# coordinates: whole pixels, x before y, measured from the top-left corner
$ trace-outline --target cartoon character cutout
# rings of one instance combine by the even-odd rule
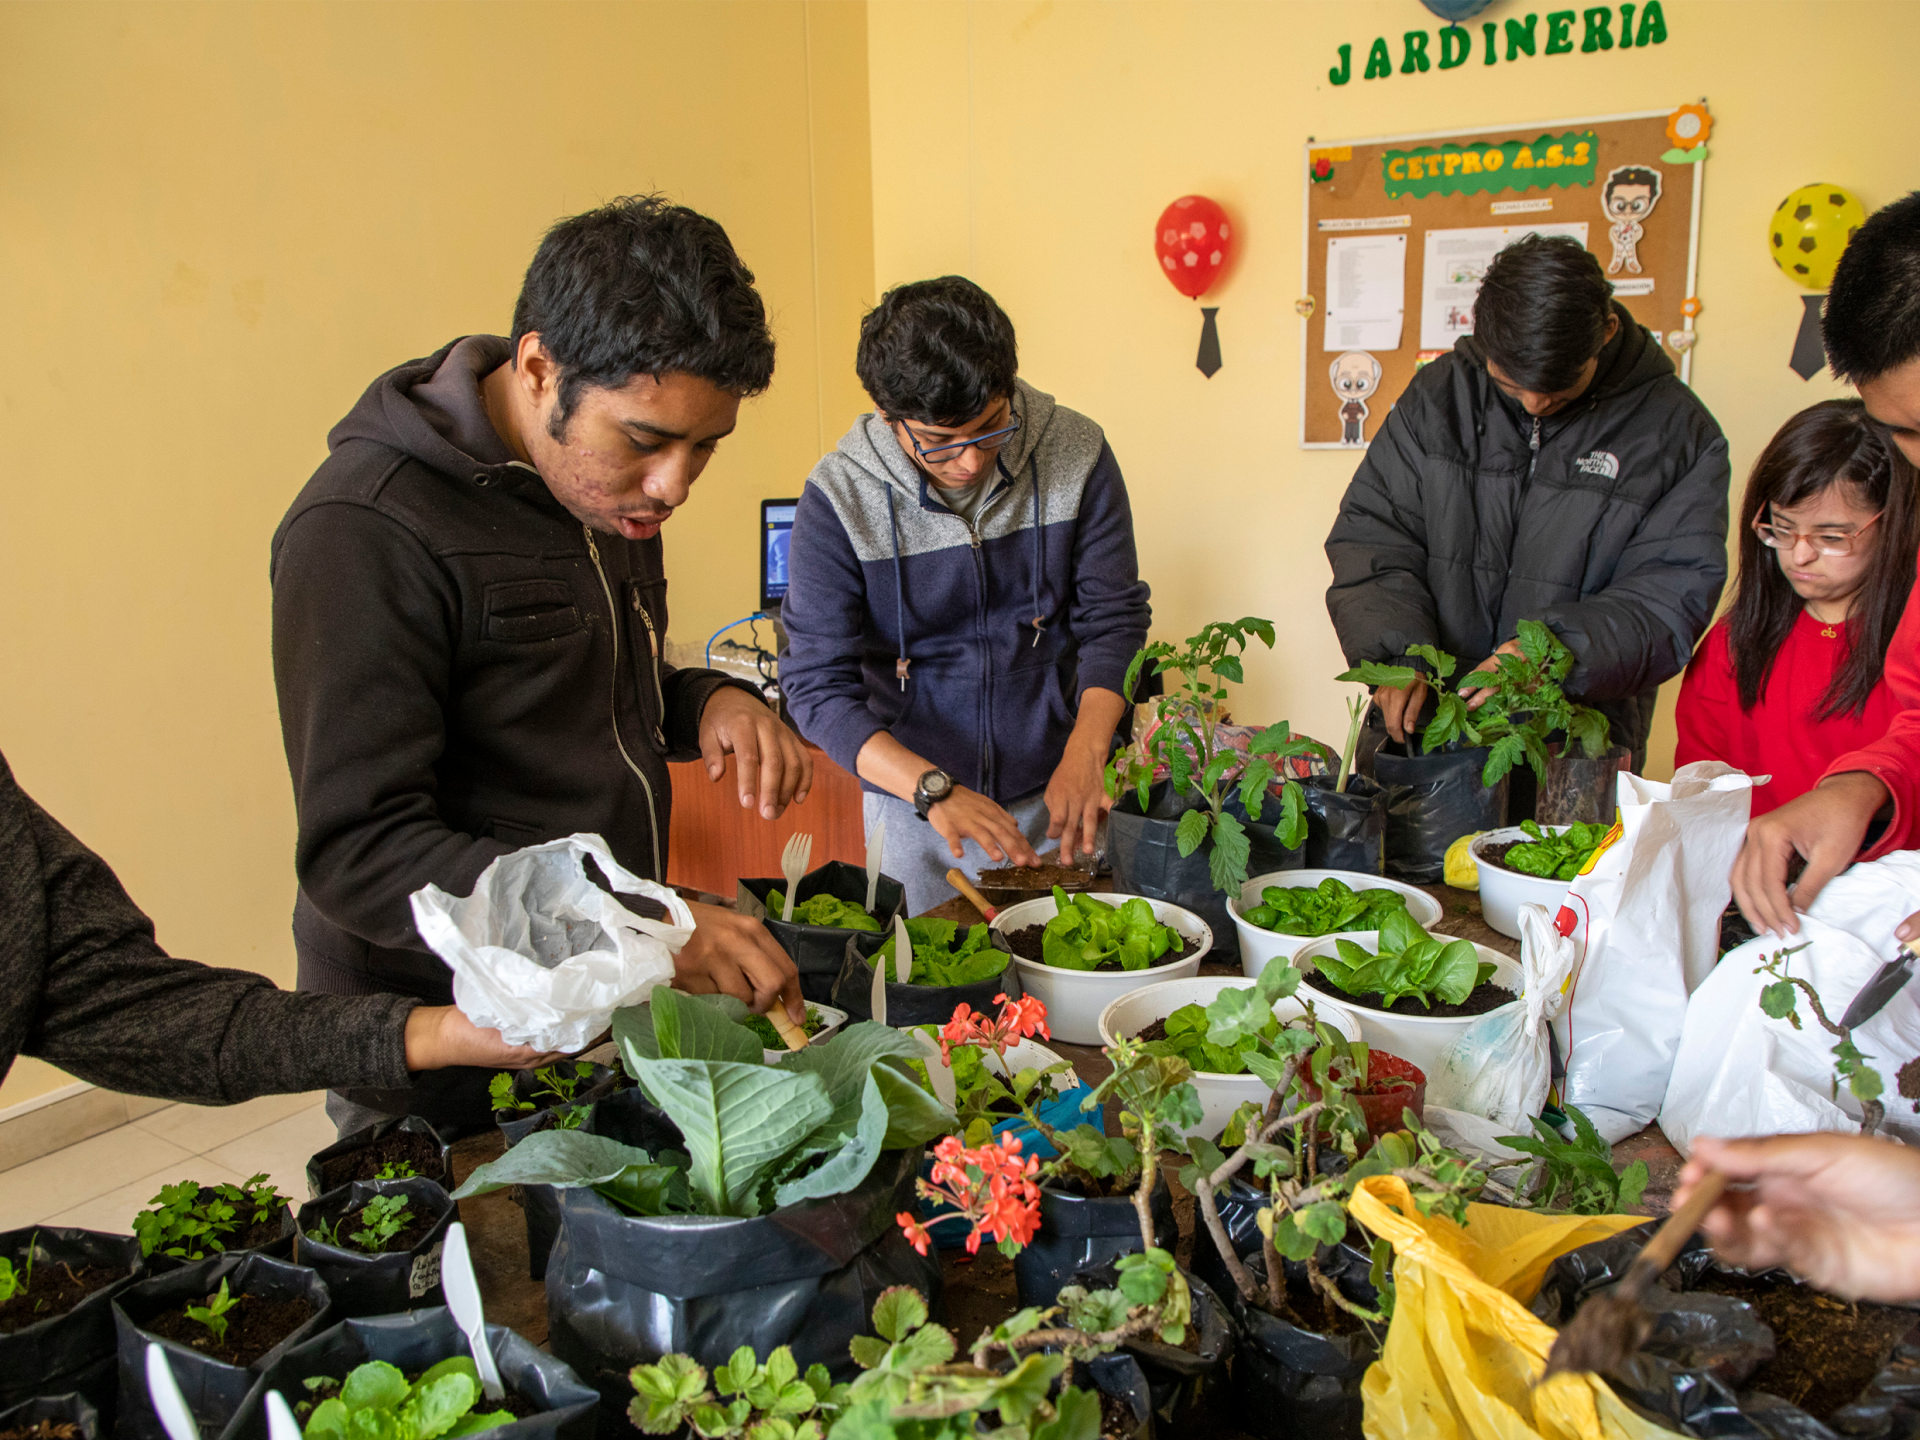
[[[1360,446],[1365,444],[1364,425],[1370,414],[1366,401],[1378,388],[1382,375],[1381,364],[1369,352],[1351,351],[1340,355],[1330,366],[1330,377],[1333,390],[1340,403],[1339,413],[1342,424],[1341,445]]]
[[[1618,167],[1609,172],[1602,193],[1603,208],[1610,221],[1609,234],[1613,248],[1607,274],[1618,274],[1623,268],[1632,275],[1643,272],[1637,254],[1637,245],[1644,236],[1644,222],[1660,199],[1663,178],[1659,171],[1644,166],[1628,165]]]

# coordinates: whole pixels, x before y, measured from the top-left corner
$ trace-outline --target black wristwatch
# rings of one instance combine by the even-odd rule
[[[917,813],[923,821],[928,820],[930,811],[933,806],[949,797],[954,787],[951,777],[943,771],[936,768],[926,772],[920,777],[913,796],[913,802]]]

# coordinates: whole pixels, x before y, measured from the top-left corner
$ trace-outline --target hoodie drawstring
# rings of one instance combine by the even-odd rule
[[[910,660],[906,654],[904,618],[904,584],[899,539],[896,503],[893,488],[889,485],[884,487],[888,503],[893,565],[896,583],[896,625],[897,643],[896,674],[903,692],[906,688]]]

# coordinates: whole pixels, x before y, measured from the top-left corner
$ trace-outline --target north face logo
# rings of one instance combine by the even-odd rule
[[[1610,452],[1594,451],[1574,463],[1574,468],[1581,472],[1600,476],[1610,479],[1617,478],[1619,471],[1619,463],[1617,457]]]

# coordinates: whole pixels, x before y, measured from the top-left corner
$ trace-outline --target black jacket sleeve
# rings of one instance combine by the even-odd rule
[[[1436,643],[1439,636],[1436,605],[1427,583],[1428,545],[1423,494],[1425,459],[1404,401],[1391,412],[1366,452],[1345,495],[1324,547],[1335,577],[1325,600],[1347,663],[1401,660],[1411,645]]]
[[[7,942],[0,950],[0,1074],[18,1053],[36,1056],[94,1084],[124,1093],[204,1104],[234,1103],[263,1094],[364,1085],[396,1087],[407,1083],[403,1029],[416,1000],[397,996],[350,997],[283,992],[261,975],[170,958],[156,943],[151,922],[132,902],[109,867],[20,790],[0,756],[0,930]]]

